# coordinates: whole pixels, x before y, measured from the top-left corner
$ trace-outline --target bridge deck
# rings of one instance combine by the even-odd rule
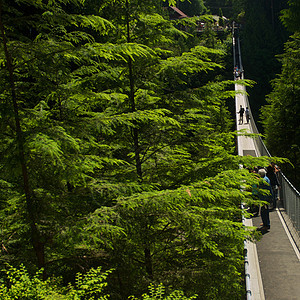
[[[260,269],[265,299],[270,300],[280,299],[299,300],[300,298],[300,264],[299,259],[284,228],[280,218],[280,214],[279,210],[270,211],[270,217],[271,229],[267,233],[263,235],[261,240],[256,243],[257,250]],[[261,220],[260,216],[252,219],[253,221],[253,225],[259,227]]]
[[[248,243],[249,270],[251,290],[250,299],[261,300],[265,299],[270,300],[283,299],[296,300],[300,300],[300,255],[298,250],[294,245],[285,229],[285,226],[281,216],[284,212],[280,208],[270,212],[270,219],[271,227],[269,231],[262,236],[261,240],[255,244]],[[238,136],[238,154],[242,156],[247,155],[256,156],[260,156],[255,146],[254,140],[250,137]],[[253,120],[251,119],[249,124],[245,124],[245,115],[243,124],[239,124],[239,115],[237,114],[236,120],[237,126],[237,130],[244,130],[252,134],[252,124]],[[241,104],[245,108],[247,105],[246,97],[242,94],[236,95],[236,111],[238,112]],[[261,216],[246,221],[246,225],[260,227]],[[245,91],[245,88],[240,85],[236,84],[234,89]]]

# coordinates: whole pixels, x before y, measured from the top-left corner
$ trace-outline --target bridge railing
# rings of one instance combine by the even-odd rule
[[[299,236],[300,234],[300,193],[296,189],[289,181],[283,173],[279,172],[279,178],[280,185],[279,194],[282,201],[283,206]],[[254,144],[258,154],[261,156],[265,156],[272,157],[265,145],[261,137],[262,136],[257,136],[254,141]],[[258,134],[259,133],[250,110],[250,124],[251,132]],[[246,105],[250,108],[249,101],[247,96],[245,96]]]
[[[279,189],[280,198],[283,202],[283,206],[291,221],[298,234],[300,234],[300,194],[290,182],[282,172],[279,173],[280,191]]]
[[[279,181],[281,186],[279,195],[288,216],[293,226],[287,226],[295,242],[294,236],[290,231],[296,231],[296,235],[300,236],[300,200],[299,193],[291,184],[284,175],[280,171]],[[245,255],[245,273],[246,295],[246,300],[257,299],[264,299],[264,291],[263,291],[259,268],[256,267],[255,250],[257,248],[251,248],[251,243],[245,241],[244,245]],[[245,94],[244,101],[245,99],[245,105],[249,108],[250,116],[250,120],[249,124],[251,133],[258,134],[254,139],[254,145],[257,156],[266,156],[271,157],[271,156],[262,139],[257,128],[251,112],[249,101],[246,92],[246,86],[239,86]],[[242,65],[239,37],[236,40],[235,31],[235,26],[233,22],[233,54],[234,68],[238,62],[241,70],[242,70],[241,79],[244,79],[244,73]],[[243,217],[243,223],[246,227],[246,219]],[[299,243],[296,243],[297,246],[300,250]],[[248,256],[248,250],[251,255]]]

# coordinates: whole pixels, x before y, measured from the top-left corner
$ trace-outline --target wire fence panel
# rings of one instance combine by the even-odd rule
[[[281,171],[279,174],[279,181],[281,186],[280,189],[280,198],[283,202],[283,206],[291,221],[298,234],[300,233],[300,194],[284,175]]]
[[[281,187],[280,190],[280,198],[283,202],[283,206],[292,223],[298,234],[300,234],[300,193],[296,189],[289,181],[281,171],[279,174],[279,179]],[[271,156],[262,139],[259,135],[254,141],[255,146],[260,156],[266,156],[271,157]],[[256,126],[253,120],[250,125],[253,133],[259,133]],[[248,99],[246,99],[246,100],[248,104]]]
[[[286,217],[285,222],[288,229],[299,250],[300,248],[300,194],[285,176],[282,172],[278,172],[278,178],[280,186],[279,191],[279,198],[285,212]],[[245,240],[244,248],[245,250],[245,272],[246,296],[246,300],[257,299],[264,299],[264,294],[263,289],[258,288],[262,282],[258,279],[260,275],[260,271],[257,271],[258,276],[254,280],[250,278],[251,271],[249,266],[253,267],[255,264],[253,260],[247,253],[250,248]],[[256,134],[257,136],[253,138],[253,142],[256,156],[264,156],[271,157],[271,155],[266,147],[258,130],[251,111],[250,105],[245,86],[235,85],[235,90],[244,96],[244,105],[249,108],[249,117],[247,124],[249,120],[250,133]],[[238,62],[241,70],[242,70],[240,79],[244,79],[244,71],[242,67],[240,48],[240,42],[238,37],[236,38],[234,29],[235,27],[233,22],[233,50],[234,68]],[[239,155],[246,155],[240,153],[239,145],[238,144],[238,151]],[[245,219],[242,220],[245,226]],[[237,95],[236,97],[236,106],[237,104]],[[252,292],[254,297],[252,299]],[[239,144],[239,138],[237,140]],[[238,125],[238,118],[237,123]]]

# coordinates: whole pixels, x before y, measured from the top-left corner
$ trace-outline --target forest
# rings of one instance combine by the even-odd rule
[[[255,166],[268,166],[271,158],[236,155],[236,138],[232,47],[231,21],[240,23],[243,60],[246,78],[240,82],[247,87],[251,106],[273,158],[291,177],[292,182],[299,187],[299,109],[300,63],[299,30],[300,3],[296,0],[196,0],[190,1],[129,0],[0,0],[0,225],[1,250],[0,299],[228,299],[242,299],[245,293],[243,240],[259,240],[260,234],[253,228],[245,227],[240,220],[251,215],[240,204],[261,204],[251,190],[260,180],[248,170]],[[170,19],[168,6],[176,6],[190,17],[180,19]],[[218,15],[223,31],[215,32],[215,20],[212,15]],[[205,31],[198,33],[199,22],[205,23]]]

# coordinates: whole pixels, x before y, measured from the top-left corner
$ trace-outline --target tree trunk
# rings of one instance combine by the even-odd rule
[[[150,249],[147,246],[144,250],[145,264],[147,274],[149,278],[149,279],[153,280],[153,272],[152,261]]]
[[[11,91],[12,100],[16,130],[16,137],[18,145],[18,151],[21,168],[22,170],[23,184],[26,201],[28,217],[28,221],[30,225],[31,231],[31,235],[32,243],[37,259],[37,264],[39,268],[44,267],[45,265],[45,260],[44,245],[41,241],[39,232],[38,228],[36,224],[36,219],[34,211],[33,196],[30,189],[29,182],[28,170],[26,164],[24,150],[23,132],[22,131],[20,122],[19,111],[17,100],[16,93],[14,78],[14,73],[12,61],[11,56],[8,49],[4,26],[2,20],[2,4],[0,1],[0,28],[6,60],[6,63],[9,74],[9,79]]]
[[[136,127],[132,129],[132,136],[134,144],[135,160],[136,169],[138,178],[141,183],[142,181],[142,165],[140,155],[139,135],[138,128],[137,129]],[[129,76],[130,86],[130,94],[129,92],[130,108],[131,112],[135,112],[136,111],[135,100],[135,93],[134,89],[135,87],[133,71],[132,60],[129,56],[128,61]],[[129,17],[130,13],[129,8],[129,4],[128,0],[126,0],[126,20],[127,36],[127,40],[128,44],[131,40],[130,35],[130,22]]]

